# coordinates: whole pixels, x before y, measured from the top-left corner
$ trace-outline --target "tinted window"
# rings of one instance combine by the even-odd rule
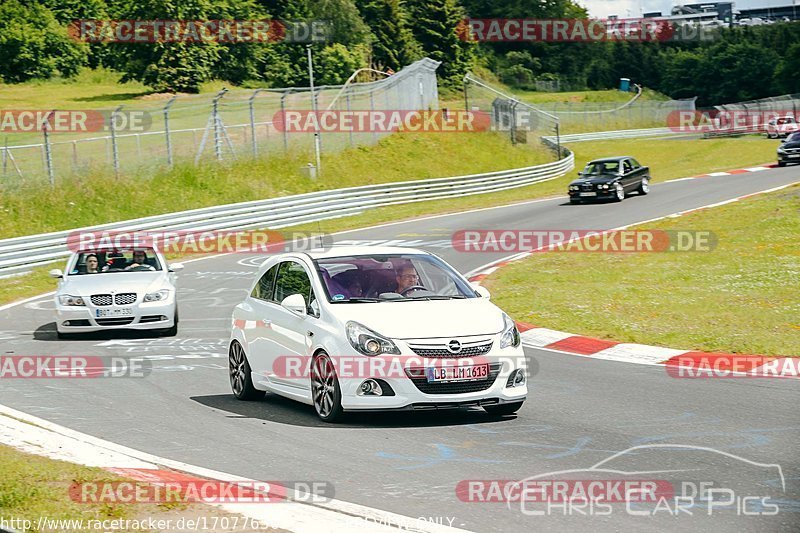
[[[292,294],[301,294],[305,301],[309,314],[318,315],[312,307],[311,304],[315,299],[310,279],[304,268],[299,263],[289,261],[281,263],[278,273],[275,289],[274,300],[279,303]]]
[[[270,301],[274,300],[274,284],[279,265],[275,265],[266,272],[264,274],[254,288],[251,296],[254,298]]]

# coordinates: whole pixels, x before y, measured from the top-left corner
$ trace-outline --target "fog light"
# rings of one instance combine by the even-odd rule
[[[506,387],[510,388],[514,387],[521,386],[525,383],[526,378],[524,369],[517,369],[509,375],[506,385]]]
[[[360,386],[358,391],[358,395],[363,396],[369,395],[372,396],[381,396],[383,393],[382,389],[378,382],[372,379],[366,379]]]

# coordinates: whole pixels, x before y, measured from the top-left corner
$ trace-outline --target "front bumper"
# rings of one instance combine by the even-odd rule
[[[778,154],[778,161],[785,163],[800,163],[800,153],[789,153],[785,154]]]
[[[616,193],[615,189],[607,189],[609,190],[586,191],[568,191],[568,194],[571,200],[590,200],[588,201],[599,199],[603,200],[616,198]],[[588,192],[596,192],[595,196],[581,196],[581,194]]]
[[[107,318],[100,318],[96,316],[97,309],[102,309],[91,305],[83,306],[64,306],[56,302],[56,328],[59,333],[83,333],[122,329],[138,329],[142,330],[165,329],[173,326],[176,307],[175,298],[171,296],[168,300],[161,302],[139,303],[132,305],[132,315]]]
[[[389,385],[394,395],[373,396],[357,394],[360,386],[368,376],[339,378],[342,394],[342,408],[347,411],[444,409],[497,404],[524,401],[527,396],[527,376],[524,384],[508,388],[507,383],[512,373],[518,369],[526,370],[524,355],[520,348],[519,353],[505,354],[499,357],[489,354],[484,357],[486,362],[490,364],[490,376],[485,380],[452,382],[442,383],[428,383],[426,378],[412,378],[407,376],[391,377],[384,375],[371,376]]]

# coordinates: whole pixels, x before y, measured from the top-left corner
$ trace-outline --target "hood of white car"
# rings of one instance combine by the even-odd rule
[[[93,294],[104,293],[137,292],[135,293],[151,292],[170,285],[164,272],[160,271],[153,272],[119,272],[65,276],[64,281],[58,292],[78,296],[85,296]]]
[[[379,334],[393,339],[408,339],[496,334],[502,331],[504,326],[503,312],[484,297],[459,300],[407,301],[391,301],[376,303],[339,303],[330,305],[339,319],[345,321],[352,320],[358,322]]]

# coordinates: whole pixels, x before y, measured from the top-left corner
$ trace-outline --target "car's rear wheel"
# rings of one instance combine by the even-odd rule
[[[621,183],[616,183],[615,186],[615,201],[622,202],[625,198],[625,192],[624,188]]]
[[[649,178],[645,177],[641,181],[639,188],[637,190],[639,195],[647,195],[650,191],[649,182]]]
[[[512,403],[508,403],[497,405],[491,405],[483,406],[483,408],[488,414],[496,416],[506,415],[510,415],[516,413],[522,406],[524,402],[514,402]]]
[[[237,399],[245,401],[256,400],[264,397],[266,391],[257,390],[253,385],[250,366],[243,348],[237,341],[233,341],[229,348],[229,374],[232,392]]]
[[[325,422],[334,422],[341,418],[343,411],[341,404],[341,390],[333,363],[325,352],[319,354],[313,359],[311,369],[311,388],[313,404],[318,417]]]

